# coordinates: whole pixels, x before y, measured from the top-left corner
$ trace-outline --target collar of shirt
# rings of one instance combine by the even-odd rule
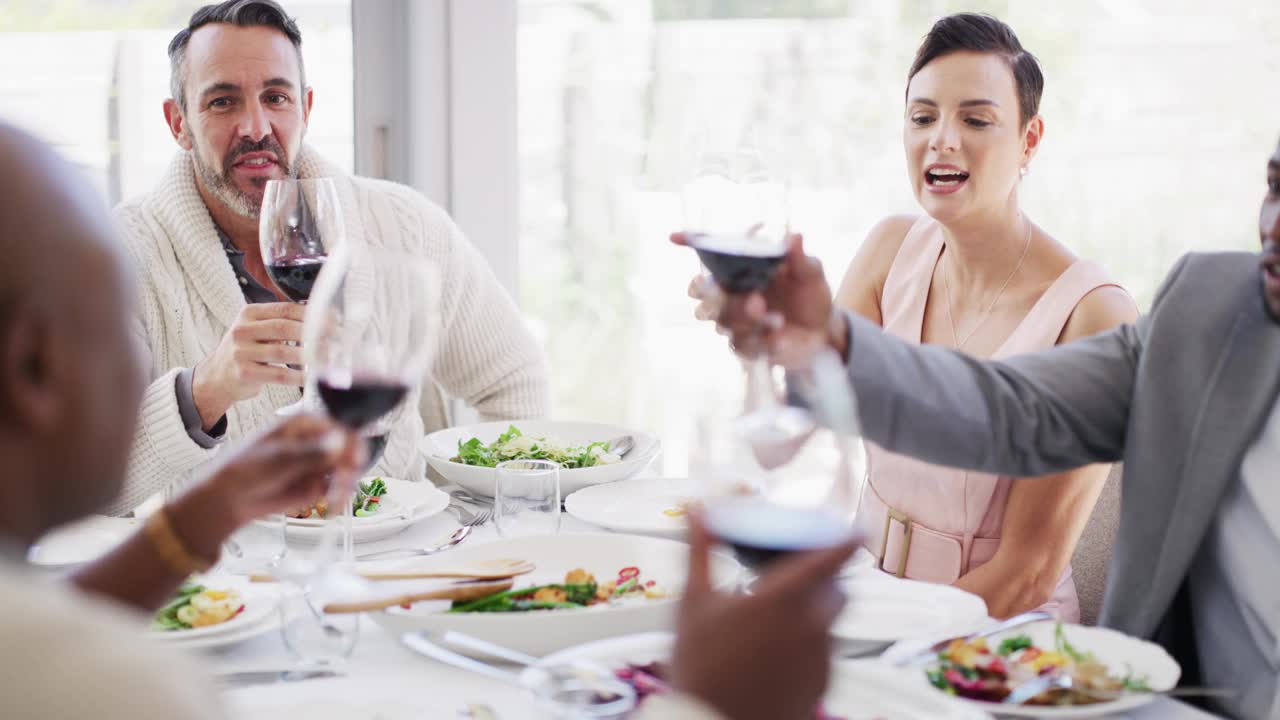
[[[250,304],[280,302],[278,298],[273,291],[261,284],[245,270],[245,253],[234,246],[229,237],[220,228],[215,225],[215,229],[221,242],[232,270],[236,276],[246,302]]]

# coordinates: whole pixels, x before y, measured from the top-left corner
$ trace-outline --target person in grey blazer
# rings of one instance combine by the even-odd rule
[[[1267,164],[1268,188],[1259,217],[1263,252],[1192,253],[1179,260],[1160,288],[1149,313],[1134,324],[1059,347],[998,362],[978,360],[944,348],[905,344],[858,317],[834,309],[819,263],[804,255],[800,238],[765,293],[733,297],[723,308],[719,322],[741,343],[763,323],[774,328],[766,338],[775,359],[794,367],[820,346],[832,347],[844,357],[866,437],[890,450],[938,464],[1020,477],[1058,473],[1090,463],[1125,462],[1121,517],[1099,624],[1164,645],[1183,666],[1183,683],[1234,689],[1235,693],[1212,708],[1240,718],[1280,718],[1280,402],[1280,146]]]

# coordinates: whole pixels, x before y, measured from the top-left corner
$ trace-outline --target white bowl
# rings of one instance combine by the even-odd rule
[[[538,567],[535,571],[517,579],[516,587],[563,582],[565,573],[578,567],[594,574],[600,583],[613,579],[623,567],[637,566],[643,580],[654,579],[668,591],[665,599],[637,600],[618,605],[602,605],[588,608],[507,613],[448,613],[448,602],[421,602],[406,610],[398,607],[369,614],[373,620],[397,636],[409,631],[458,631],[533,655],[544,655],[564,648],[609,637],[674,628],[674,613],[686,576],[688,546],[680,542],[657,538],[611,534],[582,533],[510,538],[456,549],[440,555],[413,561],[413,568],[450,567],[469,561],[503,558],[527,559]],[[736,585],[741,567],[726,554],[712,554],[712,574],[716,587],[730,588]]]
[[[862,568],[841,579],[839,584],[849,600],[832,627],[832,635],[845,643],[844,652],[865,654],[885,647],[894,642],[910,638],[937,638],[968,634],[982,629],[989,621],[986,604],[980,597],[951,586],[901,579],[873,568]]]
[[[425,435],[420,446],[431,467],[448,481],[458,485],[473,494],[490,497],[494,494],[495,470],[451,461],[457,454],[459,442],[464,443],[474,437],[487,444],[492,443],[513,424],[524,434],[555,438],[563,442],[576,445],[609,440],[626,435],[634,437],[635,446],[620,463],[584,468],[561,470],[561,499],[582,488],[629,478],[646,468],[659,451],[660,443],[655,436],[618,426],[596,423],[536,420],[522,421],[499,421],[449,428]]]

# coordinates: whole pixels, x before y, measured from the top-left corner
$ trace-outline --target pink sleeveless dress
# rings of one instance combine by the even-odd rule
[[[855,521],[884,571],[922,581],[949,584],[995,556],[1012,479],[936,466],[892,453],[868,442],[867,447],[869,480]],[[926,303],[934,270],[944,247],[942,231],[935,221],[923,217],[909,230],[887,276],[881,303],[884,330],[904,340],[920,344]],[[997,359],[1054,346],[1079,300],[1098,287],[1116,285],[1097,264],[1079,259],[1058,276],[992,357]],[[1069,565],[1062,575],[1049,602],[1041,607],[1065,621],[1079,622],[1078,600]]]

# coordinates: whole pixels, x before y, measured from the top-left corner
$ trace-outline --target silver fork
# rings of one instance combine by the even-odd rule
[[[492,509],[487,507],[481,507],[474,511],[470,510],[462,505],[457,503],[451,503],[450,507],[457,511],[458,520],[461,525],[465,527],[471,527],[481,525],[488,521],[492,515]]]
[[[438,545],[425,548],[401,548],[378,551],[363,554],[356,557],[356,561],[374,560],[397,555],[422,556],[435,554],[458,544],[467,538],[474,527],[487,522],[491,515],[491,511],[487,509],[482,509],[476,512],[470,512],[459,506],[450,506],[458,510],[459,522],[462,526],[450,536],[448,540]]]

